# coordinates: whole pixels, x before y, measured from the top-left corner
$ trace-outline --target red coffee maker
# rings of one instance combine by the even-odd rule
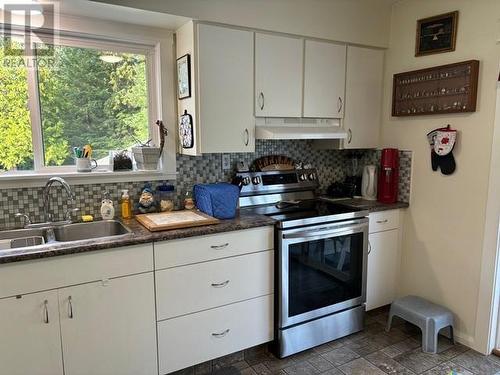
[[[399,150],[392,148],[382,149],[381,162],[379,171],[378,188],[378,201],[385,203],[393,203],[397,202],[398,194],[399,170]]]

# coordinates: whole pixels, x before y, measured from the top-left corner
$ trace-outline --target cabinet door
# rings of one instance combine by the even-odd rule
[[[384,51],[359,47],[349,46],[347,50],[346,96],[345,103],[344,128],[348,133],[348,137],[344,142],[344,147],[353,149],[360,148],[375,148],[379,146],[379,137],[381,118],[383,69]]]
[[[397,229],[381,232],[373,233],[369,235],[369,251],[367,269],[367,311],[391,303],[396,296],[397,278],[400,263],[399,244],[399,234]]]
[[[254,134],[255,122],[253,114],[253,63],[254,57],[253,32],[201,24],[198,27],[198,42],[199,112],[202,149],[202,153],[231,152],[254,152]]]
[[[60,331],[59,324],[57,292],[53,291],[13,297],[0,300],[0,374],[11,375],[63,375]]]
[[[345,82],[346,56],[346,46],[337,44],[316,41],[306,40],[305,45],[304,90],[304,117],[329,118],[343,118]]]
[[[142,375],[157,374],[157,357],[155,325],[153,273],[147,273],[80,285],[59,290],[59,303],[65,375],[101,375],[119,374]]]
[[[303,39],[267,34],[255,33],[255,115],[263,117],[302,117],[303,59]]]

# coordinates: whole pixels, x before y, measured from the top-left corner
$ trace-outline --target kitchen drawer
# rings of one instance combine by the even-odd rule
[[[273,243],[274,227],[270,226],[222,233],[185,239],[157,242],[154,243],[155,260],[155,269],[160,269],[201,262],[255,252],[273,249]]]
[[[156,271],[157,320],[162,320],[215,307],[273,293],[274,251],[265,251],[256,253],[184,266]]]
[[[399,228],[400,222],[400,210],[396,209],[397,210],[391,210],[378,212],[374,212],[369,214],[369,233],[373,233],[383,231]]]
[[[49,258],[11,263],[0,265],[0,298],[45,290],[128,275],[146,272],[153,270],[153,251],[151,243],[142,245],[131,246]]]
[[[165,374],[257,345],[271,341],[273,337],[273,295],[269,295],[250,300],[172,319],[158,322],[158,337],[160,374]]]

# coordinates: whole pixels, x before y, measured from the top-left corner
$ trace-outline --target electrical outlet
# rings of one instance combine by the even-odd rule
[[[231,168],[230,154],[224,154],[223,152],[222,157],[222,170],[230,170]]]

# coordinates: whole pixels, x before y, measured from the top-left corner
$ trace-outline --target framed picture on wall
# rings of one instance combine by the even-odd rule
[[[455,50],[458,19],[458,11],[452,12],[418,20],[417,22],[416,41],[415,56],[421,56],[438,53],[449,52]]]
[[[187,54],[177,59],[177,69],[178,91],[178,99],[182,99],[189,98],[191,95],[190,69],[190,56],[191,55]]]

